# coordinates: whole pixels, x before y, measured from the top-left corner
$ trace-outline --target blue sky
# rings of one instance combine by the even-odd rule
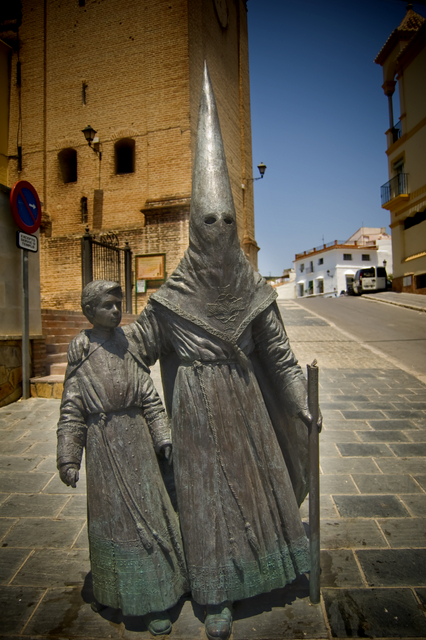
[[[345,240],[361,226],[388,227],[389,213],[380,206],[380,186],[388,181],[385,132],[388,127],[388,104],[382,89],[382,67],[374,63],[374,59],[390,34],[401,23],[406,11],[406,3],[399,0],[249,0],[248,9],[253,159],[254,175],[258,175],[257,165],[262,161],[268,166],[264,179],[254,182],[256,239],[261,249],[258,255],[260,273],[264,275],[280,275],[284,269],[293,266],[294,254],[335,239]],[[415,12],[426,17],[426,5],[413,2]],[[399,118],[399,101],[394,97],[394,117]]]

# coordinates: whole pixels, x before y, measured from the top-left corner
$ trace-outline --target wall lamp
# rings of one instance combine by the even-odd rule
[[[256,178],[246,178],[246,182],[255,181],[263,178],[267,167],[262,161],[258,166],[258,171],[259,169],[260,176]],[[245,189],[245,184],[243,184],[241,185],[242,189]]]
[[[332,277],[333,277],[329,269],[327,271],[327,276]]]
[[[99,138],[95,138],[96,131],[89,125],[82,130],[82,131],[88,144],[93,150],[97,154],[99,155],[99,160],[103,159],[102,158],[102,151],[101,153]],[[93,141],[93,146],[91,145]]]
[[[385,260],[383,260],[383,266],[386,270],[387,261]]]

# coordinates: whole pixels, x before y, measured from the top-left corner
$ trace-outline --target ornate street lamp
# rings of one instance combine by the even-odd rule
[[[85,138],[89,145],[90,146],[91,146],[97,132],[89,125],[83,129],[82,132],[84,134]]]

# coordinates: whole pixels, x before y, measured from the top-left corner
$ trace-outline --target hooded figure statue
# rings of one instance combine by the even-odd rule
[[[160,359],[166,407],[171,420],[177,503],[192,596],[197,603],[206,606],[206,632],[209,639],[228,638],[232,625],[232,602],[283,587],[310,568],[308,543],[298,509],[307,493],[308,429],[311,419],[307,405],[306,381],[289,344],[275,300],[277,294],[250,265],[239,244],[236,216],[215,101],[208,71],[205,65],[194,163],[190,217],[189,246],[177,269],[150,299],[148,304],[135,323],[123,328],[149,367]]]

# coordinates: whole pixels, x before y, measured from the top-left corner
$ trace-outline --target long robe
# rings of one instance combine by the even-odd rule
[[[139,352],[149,367],[160,358],[167,406],[172,422],[175,480],[181,529],[193,598],[200,604],[213,604],[228,600],[234,601],[282,587],[310,568],[308,544],[298,510],[298,502],[289,472],[289,463],[297,470],[297,461],[286,463],[260,385],[267,391],[271,383],[290,417],[295,416],[306,398],[303,375],[291,350],[275,303],[270,305],[250,322],[235,344],[222,339],[151,299],[136,323],[123,329],[139,345]],[[288,440],[289,446],[295,446],[295,457],[302,455],[306,448]],[[297,489],[299,501],[306,495],[306,482]],[[307,428],[299,423],[299,440],[303,440]],[[268,371],[269,381],[261,371]]]
[[[88,356],[67,371],[58,426],[58,465],[70,462],[80,464],[83,446],[86,446],[88,530],[94,597],[104,605],[121,609],[125,615],[142,615],[154,611],[162,611],[172,607],[188,589],[186,571],[178,522],[162,480],[155,451],[170,441],[170,432],[165,411],[146,368],[137,356],[129,350],[130,345],[119,328],[113,338],[102,343],[91,336]]]

